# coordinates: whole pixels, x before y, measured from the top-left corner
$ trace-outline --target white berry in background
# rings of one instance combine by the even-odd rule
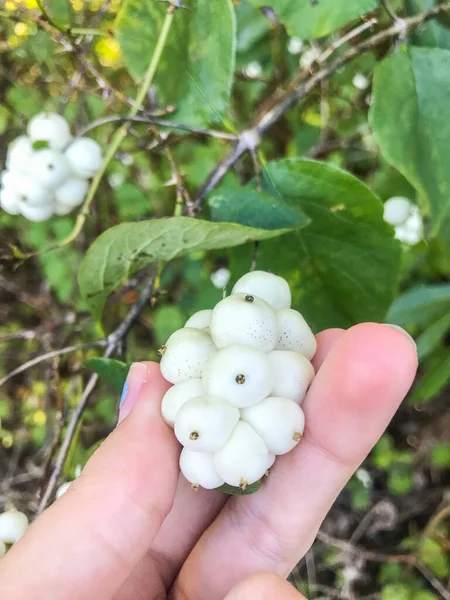
[[[174,429],[176,437],[183,446],[189,449],[200,452],[213,452],[220,449],[229,438],[240,417],[239,410],[221,399],[208,395],[204,395],[190,400],[181,406],[176,416]]]
[[[53,204],[37,205],[38,206],[31,205],[25,202],[21,201],[20,204],[20,211],[23,216],[30,221],[35,222],[42,222],[48,220],[53,214]]]
[[[388,223],[394,226],[402,225],[405,222],[409,215],[412,204],[410,200],[404,197],[393,197],[384,202],[384,210],[383,219]]]
[[[320,56],[320,50],[315,47],[311,47],[304,51],[299,60],[299,64],[302,69],[309,69],[313,64]]]
[[[276,350],[290,350],[301,354],[309,360],[311,360],[315,354],[317,347],[317,343],[314,335],[310,328],[301,314],[293,309],[282,309],[277,311],[277,315],[279,335]]]
[[[314,379],[315,373],[313,366],[304,356],[296,352],[280,350],[276,350],[269,353],[267,357],[271,367],[273,382],[273,386],[271,392],[271,396],[279,396],[290,399],[300,405],[301,404],[312,381]]]
[[[211,281],[216,288],[221,289],[225,288],[228,283],[231,276],[229,269],[225,268],[220,268],[213,272],[210,277]]]
[[[360,73],[356,73],[352,79],[352,83],[355,88],[359,90],[364,90],[368,88],[370,84],[370,82],[368,78],[362,74]]]
[[[71,170],[76,177],[88,179],[94,177],[101,167],[102,163],[102,151],[100,145],[95,141],[89,138],[82,137],[75,140],[67,149],[65,154]]]
[[[264,300],[274,309],[287,308],[291,306],[291,293],[288,283],[283,278],[271,273],[263,271],[253,271],[244,275],[237,281],[232,290],[232,294],[241,293],[253,295]]]
[[[214,465],[220,477],[229,485],[243,489],[259,480],[263,476],[273,463],[274,459],[274,455],[270,453],[262,438],[256,432],[252,427],[243,421],[239,421],[233,431],[230,438],[222,448],[214,454]]]
[[[17,138],[9,145],[6,158],[6,168],[11,171],[19,172],[23,172],[27,170],[29,160],[33,151],[31,139],[24,135]]]
[[[288,52],[293,55],[299,54],[301,51],[304,45],[303,40],[297,37],[292,37],[289,39],[288,46]]]
[[[262,299],[248,293],[233,293],[219,302],[213,310],[210,327],[211,336],[216,346],[220,348],[232,344],[244,344],[259,349],[264,352],[274,349],[278,338],[278,327],[276,314],[273,308]]]
[[[72,483],[72,481],[68,481],[70,482],[66,482],[60,485],[57,490],[55,496],[56,499],[58,499],[66,493]]]
[[[212,309],[204,309],[206,310],[201,310],[195,313],[186,321],[185,327],[190,327],[200,329],[208,329],[210,325],[212,313]]]
[[[250,79],[256,79],[261,77],[263,72],[262,68],[260,63],[256,61],[252,61],[246,65],[243,70],[245,76],[249,78]]]
[[[70,207],[71,209],[82,204],[88,190],[89,186],[88,182],[85,179],[71,178],[63,182],[61,186],[56,189],[55,194],[55,199],[57,203]]]
[[[20,214],[20,198],[18,194],[14,190],[10,189],[0,189],[0,205],[3,210],[9,214],[14,215]]]
[[[73,207],[63,204],[56,202],[55,202],[53,206],[53,213],[58,216],[65,216],[72,212],[73,211],[75,207]]]
[[[32,142],[42,141],[46,141],[50,148],[57,150],[64,150],[72,139],[68,122],[61,116],[55,113],[46,113],[44,112],[37,115],[30,120],[27,130],[28,135]]]
[[[175,421],[178,412],[182,405],[191,399],[200,396],[204,394],[204,390],[202,381],[199,377],[195,379],[191,379],[174,385],[167,391],[162,400],[161,409],[162,416],[165,422],[173,428]]]
[[[415,229],[411,229],[404,225],[396,227],[395,234],[395,238],[401,242],[409,246],[413,246],[417,244],[421,241],[422,237],[422,232]]]
[[[273,379],[268,355],[254,348],[242,345],[230,345],[219,350],[211,356],[205,364],[203,372],[203,384],[206,393],[223,398],[233,405],[239,408],[250,406],[259,402],[269,395],[273,387]]]
[[[49,149],[41,149],[32,154],[29,164],[29,173],[40,184],[52,190],[54,190],[63,184],[70,176],[70,171],[68,163],[63,154],[55,150]]]
[[[2,539],[1,541],[0,539],[0,558],[4,556],[6,553],[6,546]]]
[[[183,448],[180,457],[180,469],[185,478],[195,487],[201,486],[206,489],[214,489],[224,485],[224,480],[218,474],[215,467],[213,453],[198,452]]]
[[[257,433],[262,439],[270,452],[276,455],[281,455],[286,453],[293,449],[301,439],[304,429],[304,414],[301,408],[293,401],[286,398],[278,397],[268,397],[257,405],[241,410],[241,419],[249,424]]]
[[[22,512],[15,510],[8,510],[0,515],[0,540],[8,544],[13,544],[25,533],[28,528],[29,524],[27,516]]]
[[[209,356],[216,350],[211,338],[207,333],[199,329],[189,327],[185,327],[171,334],[166,344],[159,350],[162,355],[160,366],[163,377],[168,381],[175,384],[189,379],[201,377],[204,365]]]

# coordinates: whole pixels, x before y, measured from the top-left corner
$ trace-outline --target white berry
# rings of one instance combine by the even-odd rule
[[[183,446],[195,451],[204,452],[214,452],[222,447],[230,436],[240,417],[239,410],[224,401],[209,395],[204,395],[188,401],[180,408],[176,416],[174,430],[177,438]]]
[[[66,150],[65,155],[70,166],[72,173],[77,177],[89,179],[93,177],[100,170],[102,163],[102,151],[100,145],[95,141],[89,138],[82,137],[75,140]]]
[[[211,320],[212,313],[212,309],[204,309],[206,310],[201,310],[193,314],[186,322],[185,327],[190,327],[200,329],[205,329],[209,328]]]
[[[17,138],[9,145],[6,158],[6,166],[8,170],[16,172],[23,172],[27,170],[29,160],[33,152],[32,143],[29,137],[23,135]]]
[[[58,499],[67,492],[72,483],[72,481],[68,481],[60,485],[57,490],[55,496],[56,499]]]
[[[203,384],[206,393],[223,398],[233,405],[239,408],[253,405],[269,395],[273,387],[273,379],[270,364],[266,354],[254,348],[241,345],[230,345],[214,353],[205,364],[203,372]]]
[[[273,463],[274,457],[268,450],[263,440],[249,424],[242,421],[239,421],[232,433],[230,438],[222,448],[214,454],[214,465],[220,477],[228,484],[232,486],[238,486],[244,489],[249,485],[259,480]]]
[[[388,223],[394,226],[400,225],[404,223],[408,217],[412,204],[409,199],[402,197],[393,197],[384,202],[384,210],[383,219]]]
[[[166,344],[161,350],[163,354],[161,360],[160,366],[162,374],[167,381],[175,384],[189,379],[201,377],[204,365],[209,356],[216,350],[211,338],[207,333],[201,330],[189,327],[185,327],[172,334]]]
[[[219,476],[216,470],[212,453],[198,452],[183,448],[180,457],[180,469],[185,478],[195,487],[201,486],[206,489],[214,489],[219,487],[224,484],[224,480]]]
[[[1,182],[2,189],[5,189],[13,191],[17,191],[20,185],[20,182],[23,175],[16,171],[7,171],[9,170],[3,172]]]
[[[44,186],[38,182],[33,177],[23,174],[17,184],[16,188],[21,202],[34,207],[46,205],[51,205],[53,197],[51,192]]]
[[[61,116],[55,113],[40,113],[31,119],[27,127],[28,134],[32,142],[41,141],[46,141],[51,149],[59,150],[63,150],[71,140],[71,135],[68,122]]]
[[[220,268],[213,272],[210,277],[211,281],[216,288],[221,289],[226,287],[231,276],[231,272],[226,268]]]
[[[9,214],[16,215],[20,213],[20,198],[18,194],[14,190],[10,189],[2,189],[0,192],[0,205],[3,210]]]
[[[14,510],[9,510],[0,515],[0,540],[8,544],[13,544],[27,531],[29,523],[27,516],[22,512]]]
[[[69,179],[70,175],[70,171],[68,163],[64,155],[57,151],[52,149],[42,149],[32,154],[29,165],[29,173],[42,185],[52,190],[56,189]]]
[[[276,313],[270,305],[259,297],[243,293],[235,293],[220,301],[213,310],[210,327],[211,335],[215,344],[219,348],[233,344],[244,344],[259,349],[264,352],[268,352],[275,348],[278,337],[278,329]]]
[[[85,179],[71,178],[62,183],[62,185],[55,190],[55,198],[57,203],[70,207],[71,209],[82,204],[88,190],[89,186],[88,182]]]
[[[301,439],[304,429],[304,414],[301,408],[294,401],[281,397],[269,397],[257,405],[241,410],[241,419],[249,424],[258,434],[262,439],[270,452],[276,455],[281,455],[286,453],[293,449]]]
[[[299,312],[289,308],[285,308],[277,311],[277,316],[279,332],[279,336],[276,348],[278,350],[289,350],[300,353],[310,361],[315,354],[317,347],[317,343],[313,333],[303,317]]]
[[[20,203],[20,211],[23,216],[30,221],[35,222],[40,222],[48,220],[53,214],[53,208],[52,204],[47,204],[39,206],[34,206],[22,201]]]
[[[167,424],[173,427],[175,422],[176,416],[181,406],[191,399],[203,395],[204,391],[202,380],[199,378],[194,379],[190,379],[174,385],[167,391],[163,398],[161,406],[162,417]]]
[[[276,350],[269,353],[267,357],[271,367],[273,382],[273,386],[271,392],[271,396],[279,396],[290,399],[300,405],[301,404],[312,381],[315,375],[314,369],[312,365],[303,355],[290,351]]]
[[[286,308],[291,306],[291,293],[288,283],[283,278],[271,273],[263,271],[252,271],[241,277],[236,283],[232,290],[232,294],[241,293],[253,295],[264,300],[275,309]]]
[[[73,207],[57,202],[55,202],[53,208],[54,215],[63,216],[67,215],[73,211],[75,207]]]

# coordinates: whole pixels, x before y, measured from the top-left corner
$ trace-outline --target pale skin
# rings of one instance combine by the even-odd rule
[[[318,334],[318,351],[313,361],[317,374],[303,404],[307,423],[303,439],[291,453],[279,458],[257,495],[228,498],[215,491],[195,490],[178,474],[179,447],[172,430],[160,419],[160,401],[168,386],[155,363],[137,363],[129,377],[129,392],[121,412],[121,422],[89,462],[78,479],[61,498],[42,514],[0,563],[0,597],[10,600],[93,600],[163,600],[260,600],[267,599],[298,600],[302,597],[284,579],[309,548],[336,497],[384,431],[412,383],[417,367],[416,347],[406,334],[386,325],[366,323],[347,330],[331,329]]]

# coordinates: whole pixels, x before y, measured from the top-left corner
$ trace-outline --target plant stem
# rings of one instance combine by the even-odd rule
[[[106,30],[91,28],[78,27],[74,27],[69,29],[69,33],[74,35],[103,36],[109,36],[112,34]]]

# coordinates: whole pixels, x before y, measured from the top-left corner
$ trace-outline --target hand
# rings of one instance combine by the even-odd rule
[[[305,399],[306,429],[303,439],[294,451],[278,459],[269,477],[255,496],[229,498],[215,491],[195,490],[179,475],[178,464],[179,448],[172,431],[160,418],[160,400],[168,387],[155,363],[135,363],[128,376],[128,391],[120,412],[120,423],[87,464],[82,474],[62,497],[38,518],[26,534],[0,562],[0,597],[10,600],[85,600],[160,600],[168,596],[174,600],[222,600],[234,586],[248,575],[265,571],[285,577],[311,545],[323,520],[338,494],[383,432],[412,383],[417,365],[415,346],[406,334],[386,325],[362,324],[345,331],[332,328],[318,335],[318,350],[314,360],[317,375]],[[258,575],[242,583],[226,597],[230,600],[255,600],[275,597],[285,600],[301,598],[291,586],[272,575]]]

